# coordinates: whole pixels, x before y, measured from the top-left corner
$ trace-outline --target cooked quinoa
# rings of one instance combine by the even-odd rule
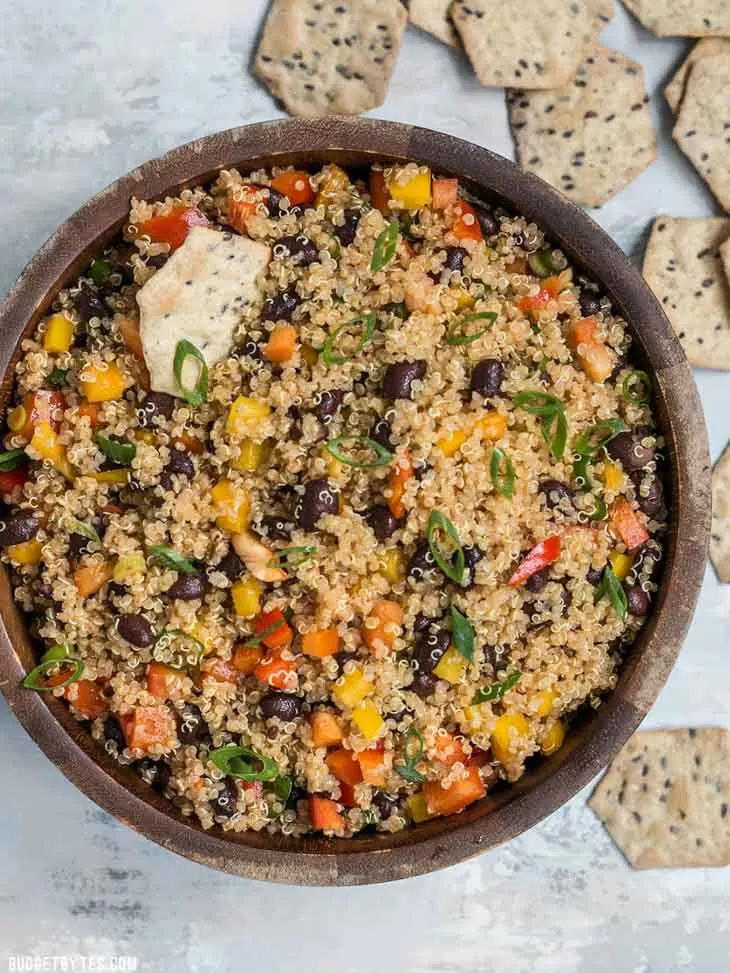
[[[153,204],[133,199],[125,232],[55,303],[53,311],[22,346],[0,468],[6,510],[0,530],[3,557],[12,567],[16,602],[30,617],[40,664],[25,683],[63,698],[104,749],[207,828],[350,836],[363,830],[396,831],[435,815],[456,813],[491,789],[521,777],[527,759],[559,750],[574,714],[614,688],[622,657],[646,619],[657,584],[666,520],[661,477],[663,443],[650,408],[650,379],[632,364],[628,328],[595,284],[582,278],[532,222],[464,197],[457,182],[412,164],[351,175],[330,164],[317,171],[222,171],[214,183]]]

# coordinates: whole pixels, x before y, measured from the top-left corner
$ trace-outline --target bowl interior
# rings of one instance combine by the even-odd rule
[[[215,866],[256,877],[315,884],[342,884],[383,881],[441,867],[513,837],[559,806],[600,770],[641,721],[669,673],[689,622],[702,577],[707,539],[707,446],[702,416],[689,367],[661,309],[619,249],[580,211],[535,177],[522,174],[509,162],[459,140],[400,125],[345,121],[337,123],[279,122],[212,136],[140,168],[95,198],[58,231],[24,273],[0,313],[0,405],[5,406],[12,388],[13,367],[20,354],[20,339],[32,332],[61,288],[72,282],[123,227],[131,194],[150,200],[214,179],[221,167],[237,167],[246,172],[280,163],[310,168],[328,160],[356,170],[377,161],[421,161],[447,176],[456,176],[473,196],[522,214],[540,224],[580,271],[603,287],[628,323],[639,365],[654,378],[656,414],[667,443],[666,484],[670,522],[662,584],[650,618],[626,656],[617,687],[598,709],[579,712],[564,747],[550,758],[535,760],[518,783],[496,787],[486,798],[455,817],[436,819],[392,835],[370,835],[351,839],[295,838],[259,833],[206,832],[104,752],[59,701],[16,689],[22,674],[37,664],[25,622],[13,604],[7,571],[0,569],[0,608],[4,625],[0,650],[0,682],[20,720],[62,770],[102,806],[144,833],[172,849]]]

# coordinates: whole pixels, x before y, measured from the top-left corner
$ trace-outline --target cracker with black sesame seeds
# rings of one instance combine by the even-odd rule
[[[723,36],[730,36],[730,5],[727,0],[623,0],[624,5],[646,28],[659,36],[678,36],[699,37],[716,35]]]
[[[594,18],[594,29],[597,36],[611,21],[614,15],[614,5],[613,0],[585,0]]]
[[[254,64],[255,72],[291,114],[306,117],[318,117],[333,114],[358,114],[379,106],[384,100],[407,23],[407,11],[401,0],[274,0],[265,25]]]
[[[694,64],[690,71],[680,109],[673,132],[673,137],[682,150],[689,158],[725,211],[730,211],[730,54],[705,57]]]
[[[411,23],[452,47],[461,46],[460,39],[449,14],[449,9],[453,0],[409,0],[409,19]]]
[[[713,468],[712,477],[712,515],[710,549],[710,558],[719,580],[723,583],[730,583],[730,445],[729,443]]]
[[[602,205],[642,172],[656,158],[657,146],[641,66],[620,53],[593,43],[573,80],[562,87],[542,92],[507,91],[507,100],[511,126],[521,167],[541,177],[575,201],[592,206]]]
[[[687,79],[691,68],[699,60],[705,57],[721,54],[730,54],[730,38],[716,37],[708,37],[697,42],[674,74],[664,90],[665,97],[675,115],[679,109],[684,93]]]
[[[721,245],[730,235],[730,219],[677,219],[661,215],[655,220],[644,257],[643,272],[645,279],[654,292],[675,330],[690,363],[697,367],[730,370],[730,288],[723,269],[719,251]]]
[[[589,805],[604,824],[613,840],[634,868],[697,867],[718,867],[730,864],[730,731],[720,728],[698,728],[637,732],[615,758],[589,800]]]
[[[550,0],[537,4],[532,0],[511,0],[510,4],[502,0],[453,0],[451,16],[480,82],[489,86],[541,89],[552,88],[566,83],[576,73],[586,45],[594,35],[594,15],[584,0],[572,0],[568,3]]]

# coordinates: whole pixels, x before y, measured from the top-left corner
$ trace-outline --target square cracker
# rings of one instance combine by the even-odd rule
[[[676,114],[679,109],[685,90],[685,86],[690,70],[695,63],[702,58],[719,54],[730,54],[730,38],[718,37],[709,37],[698,41],[693,47],[664,89],[664,95],[672,110]]]
[[[701,728],[637,732],[615,758],[589,800],[589,805],[603,822],[617,846],[634,868],[693,867],[730,865],[730,731],[720,728]]]
[[[556,87],[566,83],[575,75],[586,45],[594,35],[594,15],[585,0],[545,0],[539,3],[528,0],[454,0],[450,13],[480,82],[489,86],[543,89]]]
[[[730,5],[727,0],[623,0],[625,6],[646,27],[659,36],[692,36],[730,35]]]
[[[730,209],[730,53],[705,57],[695,62],[690,71],[680,109],[673,132],[673,138],[690,159],[726,212]]]
[[[267,19],[254,63],[254,71],[291,114],[306,117],[314,117],[332,114],[357,114],[374,108],[383,103],[407,23],[407,12],[401,0],[274,0]]]
[[[510,121],[521,167],[537,174],[577,202],[593,206],[600,206],[622,189],[656,158],[656,136],[653,128],[641,66],[618,52],[593,43],[573,80],[560,88],[536,92],[514,90],[507,93]]]
[[[724,583],[730,583],[730,445],[729,443],[713,468],[712,479],[712,518],[710,548],[710,558],[720,581]]]
[[[434,36],[450,46],[461,46],[458,34],[448,12],[453,0],[409,0],[409,19],[411,23]]]
[[[661,215],[655,220],[644,257],[643,272],[645,279],[654,292],[678,335],[690,363],[698,367],[730,370],[730,286],[725,276],[719,252],[720,246],[730,235],[730,219],[677,219]]]

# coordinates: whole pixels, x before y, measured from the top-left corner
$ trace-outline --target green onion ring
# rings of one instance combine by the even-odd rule
[[[490,464],[490,476],[495,489],[503,496],[510,499],[514,496],[514,490],[516,475],[513,464],[507,454],[499,447],[494,447],[492,453]]]
[[[330,454],[343,464],[362,469],[371,469],[388,465],[392,462],[393,453],[374,440],[364,436],[350,435],[343,435],[326,442],[325,447]],[[348,443],[357,444],[375,452],[376,458],[370,462],[362,462],[354,460],[341,451],[340,446]]]
[[[489,331],[490,328],[498,316],[496,312],[478,312],[469,314],[453,323],[447,331],[445,337],[446,343],[452,346],[460,346],[470,344]],[[473,334],[464,334],[463,330],[466,325],[474,320],[487,320],[490,324]]]
[[[352,360],[359,355],[372,338],[375,331],[377,320],[374,312],[368,312],[338,326],[327,338],[322,349],[322,359],[327,366],[340,365]],[[338,337],[344,329],[352,327],[361,323],[365,325],[362,338],[352,355],[334,355],[334,348]]]
[[[22,687],[39,692],[49,692],[55,689],[63,688],[79,680],[84,670],[84,662],[78,658],[66,655],[60,659],[56,658],[50,658],[42,662],[26,675],[22,682]],[[65,664],[70,664],[74,667],[70,676],[65,680],[53,686],[39,684],[38,679],[50,670]]]
[[[209,752],[209,760],[225,774],[234,778],[246,781],[270,781],[279,778],[279,769],[276,763],[270,758],[249,747],[234,745],[225,745]],[[254,763],[260,764],[260,769],[254,768]]]
[[[465,568],[465,560],[463,548],[457,531],[452,522],[440,511],[432,510],[428,520],[427,531],[428,545],[436,563],[442,572],[455,583],[460,585],[464,584]],[[438,545],[436,538],[438,532],[444,532],[455,546],[455,550],[450,560],[446,559]]]
[[[400,225],[398,219],[392,219],[388,225],[379,235],[376,241],[371,262],[370,271],[375,274],[391,261],[396,252],[398,241],[400,237]]]
[[[177,343],[173,363],[173,371],[176,384],[183,398],[190,404],[194,406],[200,406],[206,401],[208,390],[208,367],[202,352],[190,341],[183,339]],[[191,389],[182,385],[182,370],[185,362],[188,357],[196,359],[199,365],[198,379]]]
[[[627,375],[622,384],[622,395],[625,400],[634,404],[641,405],[648,403],[650,400],[652,387],[650,378],[647,373],[641,370],[634,370]],[[638,383],[639,387],[639,392],[633,391],[632,387]]]

